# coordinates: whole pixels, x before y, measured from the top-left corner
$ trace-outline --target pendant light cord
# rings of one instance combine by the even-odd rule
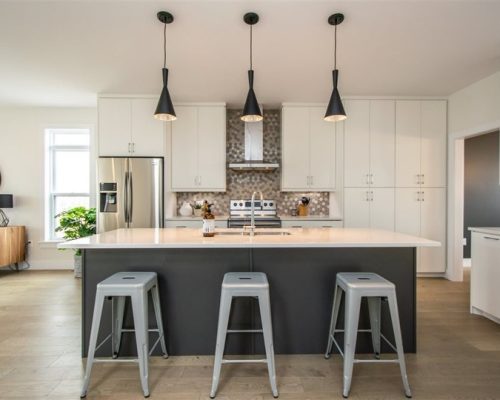
[[[167,24],[165,22],[164,25],[164,41],[163,45],[164,43],[163,49],[164,47],[164,68],[166,68],[166,28]]]
[[[336,71],[336,67],[337,51],[337,25],[335,25],[334,32],[334,68]]]
[[[250,25],[250,70],[253,70],[253,61],[252,63],[253,55],[253,25]]]

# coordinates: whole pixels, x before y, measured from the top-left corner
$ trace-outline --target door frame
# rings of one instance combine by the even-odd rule
[[[448,139],[448,167],[447,226],[447,261],[446,278],[452,281],[463,281],[463,240],[464,218],[464,143],[465,139],[497,131],[500,129],[500,120],[490,123],[484,124],[465,130],[453,132],[449,132]]]

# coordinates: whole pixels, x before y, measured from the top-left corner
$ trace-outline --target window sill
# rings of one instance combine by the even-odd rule
[[[38,242],[40,248],[45,248],[50,249],[48,248],[55,249],[56,249],[58,244],[64,242],[63,240],[49,240],[45,241],[42,241]]]

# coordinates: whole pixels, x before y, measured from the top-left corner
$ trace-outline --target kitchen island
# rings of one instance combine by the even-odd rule
[[[162,309],[169,353],[173,355],[196,355],[214,354],[221,285],[224,273],[232,271],[257,271],[266,273],[269,280],[276,354],[323,353],[326,346],[336,272],[376,272],[396,284],[403,341],[406,352],[416,352],[416,248],[439,246],[438,242],[394,232],[368,229],[320,228],[304,229],[257,229],[255,236],[244,235],[236,229],[220,229],[214,238],[204,238],[200,229],[168,229],[121,229],[61,244],[60,248],[81,248],[83,253],[82,324],[82,355],[86,356],[91,325],[96,286],[98,282],[119,271],[155,271],[158,275]],[[252,299],[242,298],[234,300],[230,326],[237,329],[252,328],[259,324],[258,308]],[[236,354],[264,353],[261,335],[239,334],[228,336],[226,352]],[[106,304],[102,322],[100,336],[104,338],[110,332],[111,304]],[[135,347],[132,335],[124,334],[120,355],[134,354]],[[392,338],[389,316],[385,304],[382,309],[382,328],[387,337]],[[368,335],[360,334],[357,351],[370,352],[371,348]],[[363,305],[359,326],[367,326],[368,319]],[[97,353],[102,356],[110,354],[110,350],[104,346]],[[131,313],[127,312],[126,325],[132,325]],[[150,322],[154,321],[151,309]]]

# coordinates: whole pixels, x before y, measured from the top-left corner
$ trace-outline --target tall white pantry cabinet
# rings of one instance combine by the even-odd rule
[[[419,249],[418,254],[417,271],[421,273],[445,273],[446,221],[446,178],[447,104],[445,100],[373,100],[362,99],[344,101],[348,117],[344,124],[344,223],[346,227],[367,227],[392,230],[436,240],[443,245],[438,248]]]

